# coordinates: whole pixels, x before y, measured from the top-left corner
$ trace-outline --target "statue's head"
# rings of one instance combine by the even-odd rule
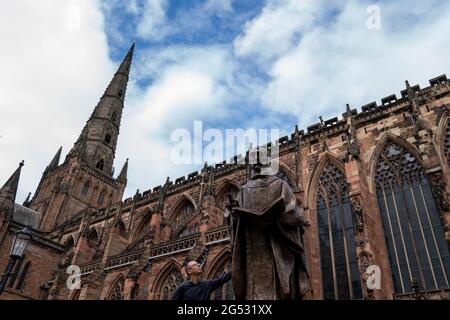
[[[200,275],[202,272],[202,268],[200,264],[196,261],[190,261],[186,266],[186,272],[189,278],[192,276]]]
[[[258,156],[255,163],[251,164],[251,175],[259,175],[264,174],[265,170],[263,169],[268,169],[270,166],[270,162],[267,164],[263,164],[261,161],[259,156]]]

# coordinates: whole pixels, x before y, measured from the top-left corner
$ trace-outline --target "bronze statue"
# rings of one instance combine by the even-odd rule
[[[274,175],[267,175],[262,172],[263,165],[259,162],[252,166],[251,178],[242,188],[234,200],[229,196],[226,214],[232,226],[232,267],[234,295],[237,300],[271,300],[302,299],[309,288],[309,278],[307,270],[302,236],[304,232],[304,226],[308,224],[302,216],[291,187],[282,179]]]

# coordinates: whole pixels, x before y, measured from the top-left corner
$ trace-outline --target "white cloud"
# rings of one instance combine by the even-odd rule
[[[0,151],[1,158],[0,175],[2,185],[22,159],[26,160],[21,179],[18,201],[23,200],[27,193],[35,190],[41,174],[59,147],[63,145],[66,153],[72,146],[94,106],[100,97],[114,72],[114,67],[109,59],[106,37],[103,31],[103,17],[99,9],[98,1],[85,0],[61,1],[42,0],[36,1],[18,0],[3,3],[0,13],[0,37],[3,43],[0,52]]]
[[[203,5],[203,10],[212,12],[218,15],[226,14],[232,12],[233,12],[233,4],[234,0],[207,0]]]
[[[308,29],[315,20],[317,13],[323,4],[322,0],[271,0],[262,11],[261,14],[246,24],[243,35],[237,37],[234,44],[237,56],[251,56],[263,62],[275,58],[291,49],[299,33]]]
[[[271,77],[261,98],[262,105],[276,111],[292,113],[298,117],[300,123],[304,127],[318,121],[316,116],[321,115],[328,117],[337,116],[344,112],[346,102],[358,107],[393,93],[398,93],[404,88],[404,80],[408,79],[414,83],[427,84],[427,80],[450,70],[450,61],[447,57],[450,50],[450,44],[444,40],[450,38],[450,4],[444,3],[423,4],[417,7],[408,6],[406,1],[391,2],[379,4],[381,8],[382,30],[369,30],[366,26],[368,1],[354,1],[336,6],[332,17],[330,9],[319,2],[295,1],[299,6],[309,4],[307,12],[313,13],[306,29],[302,22],[290,23],[293,18],[293,2],[286,1],[274,8],[269,4],[258,17],[246,26],[245,33],[235,41],[237,54],[245,54],[247,59],[259,61],[259,67]],[[293,42],[294,34],[298,38]]]
[[[170,32],[170,28],[166,27],[165,23],[166,21],[166,11],[169,4],[168,0],[146,0],[143,6],[142,11],[143,11],[138,20],[137,33],[139,37],[151,40],[158,40],[162,39],[167,36]]]

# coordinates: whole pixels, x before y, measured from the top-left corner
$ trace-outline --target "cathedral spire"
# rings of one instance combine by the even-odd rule
[[[58,150],[57,152],[51,161],[47,168],[47,171],[53,170],[54,168],[58,167],[59,164],[62,151],[62,145]]]
[[[0,207],[2,207],[13,208],[15,203],[18,187],[21,171],[21,170],[24,165],[24,161],[22,161],[19,165],[19,166],[11,176],[6,182],[0,190]]]
[[[118,181],[121,182],[125,183],[127,182],[127,178],[128,164],[129,159],[127,158],[125,163],[118,177],[117,178]]]
[[[52,159],[49,164],[45,169],[43,173],[35,193],[34,194],[32,201],[28,201],[30,206],[34,199],[37,195],[38,195],[43,183],[49,172],[56,168],[59,164],[62,151],[62,147],[60,147]]]
[[[135,45],[135,43],[133,43],[124,59],[123,60],[106,90],[103,96],[110,95],[112,96],[117,95],[124,100],[126,90],[133,57]],[[95,115],[95,110],[94,113]]]
[[[100,100],[94,109],[91,115],[74,146],[67,157],[78,157],[83,159],[92,167],[100,171],[109,176],[113,175],[113,165],[116,149],[120,126],[131,65],[135,47],[134,42],[118,68]]]

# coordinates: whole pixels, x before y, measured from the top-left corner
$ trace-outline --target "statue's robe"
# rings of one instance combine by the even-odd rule
[[[285,181],[275,176],[254,175],[241,189],[236,198],[240,208],[259,213],[272,204],[279,198],[283,197],[285,210],[277,213],[270,221],[262,222],[259,216],[232,214],[232,239],[233,250],[232,259],[233,287],[236,300],[265,300],[302,299],[309,288],[309,280],[302,237],[304,230],[304,221],[291,188]]]

